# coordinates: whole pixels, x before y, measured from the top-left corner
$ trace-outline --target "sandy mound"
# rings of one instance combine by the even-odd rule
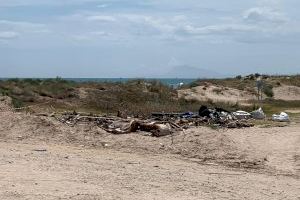
[[[7,111],[0,112],[0,141],[21,142],[36,144],[64,144],[72,146],[79,146],[114,149],[124,152],[144,154],[175,154],[187,159],[191,159],[204,164],[219,164],[232,167],[242,168],[269,169],[269,168],[287,171],[297,171],[299,164],[299,149],[297,143],[299,140],[299,126],[282,128],[255,128],[228,130],[214,130],[207,127],[193,128],[182,132],[178,132],[170,136],[158,138],[146,136],[141,133],[136,133],[121,135],[114,135],[106,132],[92,124],[78,124],[74,127],[70,127],[58,121],[54,118],[36,116],[10,111],[9,107],[10,101],[7,99],[2,101],[0,110],[5,108]]]
[[[286,86],[282,86],[274,88],[273,89],[274,95],[274,99],[290,101],[296,100],[300,100],[300,87],[294,86],[290,86],[284,85]]]
[[[157,154],[165,153],[178,154],[188,158],[196,158],[201,162],[208,162],[219,163],[231,166],[242,167],[256,167],[262,164],[259,160],[249,160],[248,156],[238,149],[232,140],[223,133],[209,128],[204,128],[191,129],[185,132],[174,133],[173,137],[169,136],[165,137],[157,138],[145,136],[141,133],[135,133],[123,135],[114,135],[106,132],[92,124],[79,124],[73,127],[65,125],[53,118],[36,116],[17,112],[8,111],[6,112],[0,112],[0,140],[9,141],[23,141],[40,144],[42,142],[58,144],[65,144],[79,146],[83,146],[115,149],[128,152],[152,153]],[[9,108],[9,105],[4,103],[3,108]]]
[[[247,102],[245,101],[256,99],[256,96],[251,93],[252,92],[242,91],[237,89],[231,88],[212,85],[208,85],[204,86],[199,86],[189,89],[178,90],[179,97],[184,98],[188,100],[209,101],[218,102],[223,102],[230,103],[234,104],[238,102]]]

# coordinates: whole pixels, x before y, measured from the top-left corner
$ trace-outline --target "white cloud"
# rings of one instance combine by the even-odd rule
[[[103,39],[107,41],[117,41],[119,40],[118,36],[111,33],[110,33],[103,31],[90,31],[92,32],[88,32],[76,34],[73,34],[70,38],[78,42],[93,42],[100,39]]]
[[[72,35],[71,38],[72,39],[76,41],[90,41],[92,38],[88,35]]]
[[[3,25],[19,26],[34,27],[42,27],[46,25],[43,24],[33,23],[29,22],[19,21],[1,20],[0,19],[0,24]]]
[[[1,20],[0,20],[0,30],[2,29],[17,30],[21,32],[49,32],[46,25],[44,24],[35,23],[20,21]]]
[[[95,11],[95,7],[102,8],[111,7],[121,0],[59,0],[44,0],[43,2],[35,0],[10,0],[0,0],[0,5],[11,3],[15,5],[20,4],[66,5],[93,2],[93,9],[89,10],[79,10],[67,16],[56,16],[54,21],[49,23],[51,28],[57,34],[68,36],[76,40],[116,40],[120,38],[127,40],[136,40],[137,38],[152,39],[158,39],[171,41],[178,40],[202,40],[214,42],[218,41],[244,41],[240,38],[247,38],[253,35],[263,38],[267,36],[287,35],[296,31],[291,25],[289,17],[280,10],[280,0],[258,0],[257,7],[248,9],[244,8],[238,11],[222,12],[220,16],[211,18],[202,13],[187,12],[183,9],[179,16],[177,12],[164,12],[165,7],[154,11],[140,12],[136,12],[137,8],[133,8],[131,4],[139,5],[136,0],[131,2],[127,1],[124,3],[126,10],[116,12],[115,10],[105,9]],[[38,24],[26,22],[18,22],[1,20],[0,23],[0,31],[10,31],[20,33],[44,33],[49,32],[48,26],[44,24]],[[158,5],[165,5],[169,0],[160,1],[156,0],[149,0],[147,4]],[[201,6],[192,0],[188,0],[186,4]],[[182,5],[182,1],[176,0],[176,5]],[[209,4],[209,0],[203,0]],[[226,18],[231,20],[223,20],[221,20]],[[6,27],[1,29],[1,25]],[[132,13],[129,9],[133,9]]]
[[[18,38],[22,39],[26,39],[33,38],[37,36],[41,36],[52,32],[47,28],[47,26],[43,24],[33,23],[22,21],[18,21],[0,20],[0,40],[3,41],[5,40],[8,43],[14,43],[14,39]]]
[[[96,8],[107,8],[108,6],[108,4],[101,4],[96,6],[98,7]]]
[[[258,39],[267,37],[277,35],[291,31],[288,29],[287,18],[279,12],[264,8],[253,8],[241,13],[239,20],[238,18],[209,25],[203,25],[190,17],[185,15],[158,16],[139,14],[120,14],[102,15],[99,13],[83,13],[74,15],[69,18],[76,22],[77,26],[81,26],[87,26],[86,30],[81,33],[77,34],[79,40],[87,39],[92,40],[104,39],[106,40],[119,38],[136,39],[136,37],[155,38],[165,40],[181,40],[199,39],[214,43],[219,42],[237,41],[241,42],[243,37],[247,38],[254,34]],[[106,37],[95,37],[97,34],[90,34],[94,32]],[[97,22],[115,22],[113,23],[95,23]],[[106,34],[109,32],[113,32],[116,34]],[[87,25],[86,21],[90,22]],[[99,27],[101,31],[99,33]]]
[[[49,67],[50,74],[64,72],[70,77],[70,72],[76,75],[87,76],[86,71],[95,72],[106,77],[105,68],[114,77],[122,66],[124,71],[134,68],[134,72],[142,63],[148,63],[149,70],[155,69],[159,72],[170,65],[187,64],[227,70],[227,66],[238,66],[228,69],[228,73],[235,72],[243,68],[252,69],[256,66],[266,66],[270,61],[270,71],[276,66],[297,66],[297,57],[300,41],[299,15],[297,12],[298,0],[184,0],[59,0],[0,0],[1,17],[7,20],[0,20],[0,43],[3,55],[11,59],[3,59],[3,67],[15,63],[16,66],[36,66],[36,69],[25,69],[26,72],[42,71]],[[12,49],[22,49],[20,59],[13,59],[17,56]],[[82,73],[71,68],[84,69],[87,61],[92,70],[82,70]],[[294,55],[294,57],[284,56],[284,52],[289,55]],[[62,66],[54,70],[52,66]],[[115,59],[110,59],[110,55],[114,55]],[[23,71],[11,69],[13,75],[15,71]],[[5,47],[13,47],[7,51]],[[12,6],[21,6],[16,9]],[[172,58],[168,64],[168,58]]]
[[[275,9],[282,7],[283,0],[259,0],[258,4],[260,8],[261,7],[268,7],[277,8]]]
[[[267,7],[259,7],[255,8],[252,8],[244,12],[243,16],[244,20],[249,21],[247,22],[259,23],[263,22],[264,23],[276,23],[278,24],[285,23],[289,20],[288,19],[284,14],[280,12]]]
[[[183,27],[182,31],[188,34],[197,35],[201,35],[226,34],[224,35],[230,34],[248,32],[252,32],[257,30],[258,29],[254,26],[245,25],[241,24],[223,24],[219,25],[215,25],[200,27],[190,26],[190,25]]]
[[[102,31],[95,31],[91,32],[91,35],[100,36],[109,36],[110,34],[106,32]]]
[[[94,16],[88,16],[86,19],[89,21],[106,22],[114,22],[116,21],[115,17],[104,15],[92,15]]]
[[[155,17],[147,15],[123,15],[119,17],[129,21],[128,22],[135,24],[132,26],[136,25],[139,25],[144,27],[145,29],[145,34],[147,34],[147,27],[148,29],[150,28],[155,29],[161,33],[168,33],[173,32],[176,28],[172,21],[172,17],[170,18],[169,16],[168,18],[164,17]]]
[[[1,32],[0,30],[0,41],[2,39],[6,40],[7,39],[13,39],[18,37],[19,35],[19,33],[15,32],[8,31],[4,32],[5,31]]]
[[[68,5],[83,4],[89,2],[96,2],[96,0],[0,0],[0,7],[6,7],[23,6],[41,5]]]

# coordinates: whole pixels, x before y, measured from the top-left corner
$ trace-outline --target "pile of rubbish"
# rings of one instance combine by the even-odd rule
[[[101,128],[106,131],[113,134],[127,134],[140,131],[148,132],[150,136],[160,137],[172,134],[174,130],[180,130],[181,127],[170,121],[163,121],[145,120],[130,118],[125,119],[117,117],[113,117],[99,116],[90,114],[86,114],[73,112],[71,113],[66,112],[59,116],[54,117],[61,122],[66,124],[70,126],[75,126],[76,124],[89,123],[93,123]]]
[[[290,121],[289,116],[287,113],[283,112],[282,111],[279,115],[275,114],[272,116],[272,120],[274,121],[283,122],[289,122]]]
[[[159,137],[170,135],[177,131],[181,131],[192,127],[205,126],[220,128],[229,128],[227,129],[252,127],[255,125],[248,120],[253,119],[261,120],[267,117],[261,108],[250,113],[243,111],[230,112],[221,108],[209,108],[205,106],[201,106],[198,113],[189,112],[183,113],[152,113],[152,116],[148,119],[128,118],[100,116],[89,114],[73,112],[66,112],[57,117],[55,116],[57,120],[70,126],[73,126],[79,123],[93,123],[109,133],[116,134],[127,134],[135,132],[143,132],[150,136]],[[278,121],[288,121],[289,117],[286,113],[282,113],[279,115],[273,115],[273,120]]]
[[[230,112],[225,110],[221,108],[218,108],[210,109],[205,106],[201,106],[199,110],[199,116],[206,117],[208,117],[214,119],[225,120],[223,119],[232,120],[243,120],[256,119],[261,120],[266,118],[266,116],[262,109],[263,108],[260,108],[250,113],[243,111],[239,110],[241,111]]]
[[[190,112],[184,113],[153,113],[151,117],[148,119],[127,118],[100,116],[89,114],[73,112],[66,112],[59,115],[52,116],[61,122],[69,126],[74,126],[77,124],[88,123],[92,123],[106,131],[113,134],[127,134],[135,132],[142,132],[147,135],[155,137],[160,137],[172,134],[177,131],[181,131],[192,127],[205,126],[211,126],[219,128],[242,128],[255,126],[246,120],[241,120],[235,119],[233,115],[229,112],[220,108],[210,109],[206,107],[201,107],[198,114]]]

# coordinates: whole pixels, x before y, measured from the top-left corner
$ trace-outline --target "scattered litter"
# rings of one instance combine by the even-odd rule
[[[40,148],[42,149],[33,149],[33,151],[40,152],[46,152],[48,150],[46,149]]]
[[[220,108],[215,108],[211,109],[205,106],[201,106],[199,110],[199,116],[202,117],[207,117],[211,119],[218,120],[232,120],[233,118],[230,112],[224,109]]]
[[[193,112],[187,112],[182,114],[179,116],[182,118],[191,118],[195,116]]]
[[[110,146],[109,143],[105,142],[101,142],[99,143],[103,146],[101,147],[109,147]]]
[[[199,110],[199,116],[202,117],[209,117],[209,119],[212,115],[212,112],[208,109],[209,108],[205,106],[201,106]]]
[[[283,112],[282,111],[279,115],[275,114],[272,116],[272,120],[274,121],[285,122],[289,122],[290,121],[289,116],[287,113]]]
[[[23,138],[23,136],[17,136],[17,139],[22,140]]]
[[[236,118],[236,119],[240,120],[245,119],[250,119],[251,118],[251,114],[247,112],[243,111],[235,111],[237,112],[233,112],[233,114]]]
[[[259,108],[259,109],[254,111],[250,113],[253,119],[256,119],[261,120],[266,118],[266,116],[263,110],[261,109],[263,108]]]

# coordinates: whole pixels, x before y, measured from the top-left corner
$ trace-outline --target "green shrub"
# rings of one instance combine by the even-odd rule
[[[274,96],[273,87],[273,86],[269,84],[265,84],[267,85],[264,85],[263,90],[263,92],[267,97],[272,98]]]
[[[11,93],[11,91],[7,89],[3,88],[0,88],[0,94],[3,96],[9,96]]]
[[[12,104],[14,108],[21,108],[24,104],[21,100],[14,98],[12,98]]]

